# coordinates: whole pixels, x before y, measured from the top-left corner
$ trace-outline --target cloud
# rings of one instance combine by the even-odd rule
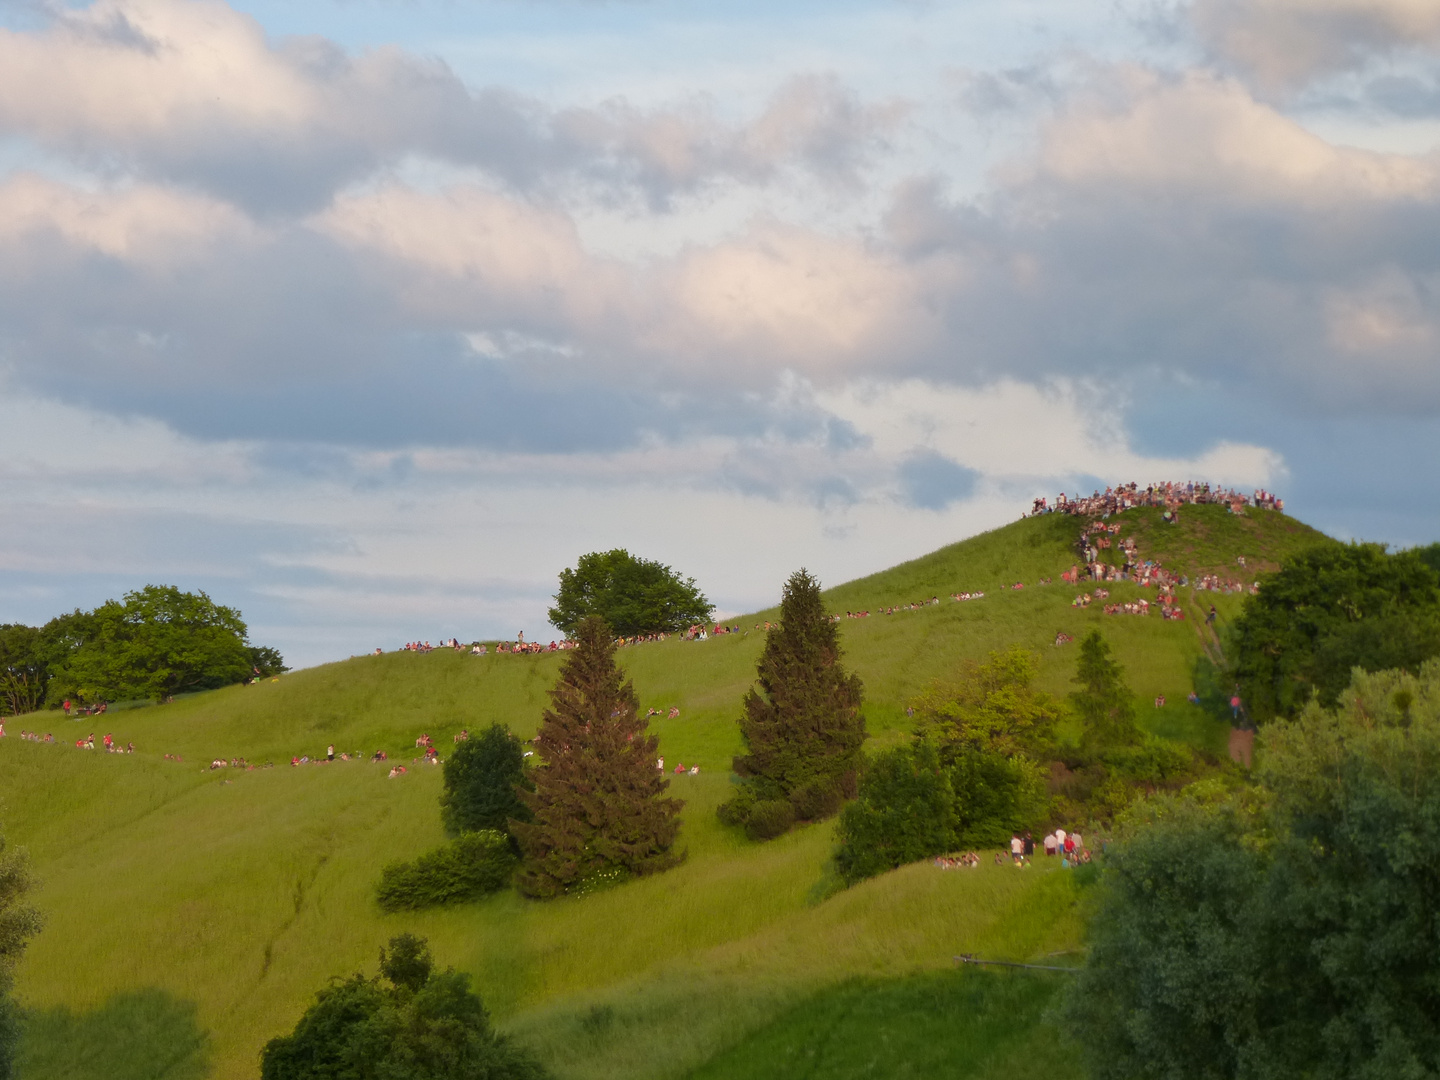
[[[292,214],[323,207],[336,191],[417,156],[479,169],[516,189],[552,189],[578,182],[622,198],[633,192],[658,209],[675,196],[724,180],[764,184],[790,167],[835,183],[850,183],[904,113],[895,103],[867,107],[829,76],[799,76],[782,86],[759,116],[747,122],[725,122],[706,97],[669,110],[643,111],[617,100],[598,106],[552,110],[525,95],[493,86],[472,91],[444,62],[387,46],[352,55],[320,36],[270,39],[258,21],[216,0],[99,0],[81,9],[53,8],[51,24],[37,32],[0,29],[0,131],[25,136],[90,168],[138,174],[153,180],[189,185],[266,214]]]
[[[1238,72],[1267,92],[1291,92],[1327,75],[1362,67],[1374,58],[1411,50],[1440,50],[1440,8],[1429,0],[1195,0],[1187,12],[1198,38],[1214,59]]]

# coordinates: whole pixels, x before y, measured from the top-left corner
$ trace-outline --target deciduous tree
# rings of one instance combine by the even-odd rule
[[[442,818],[446,831],[452,835],[479,830],[509,831],[509,820],[530,821],[530,812],[520,798],[520,790],[531,786],[526,776],[523,744],[508,728],[497,723],[458,745],[444,765],[443,788],[440,799]]]
[[[7,849],[4,839],[0,836],[0,1080],[10,1080],[13,1074],[14,1056],[20,1033],[19,1011],[11,996],[14,971],[29,941],[41,928],[40,914],[25,901],[32,885],[27,855],[23,850]]]
[[[550,623],[567,634],[573,633],[584,618],[594,615],[603,618],[615,634],[626,636],[678,631],[692,624],[708,621],[714,610],[692,578],[683,578],[670,567],[655,561],[637,558],[624,549],[582,555],[575,568],[561,571],[554,607],[547,612]]]

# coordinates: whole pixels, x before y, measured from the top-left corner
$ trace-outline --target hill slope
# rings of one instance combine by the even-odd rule
[[[713,810],[729,793],[728,760],[740,748],[735,719],[763,640],[761,614],[730,621],[746,631],[700,643],[658,642],[621,650],[644,704],[682,712],[655,725],[667,761],[701,765],[701,775],[674,778],[674,793],[687,800],[681,841],[690,858],[677,870],[586,899],[534,904],[506,894],[463,909],[385,917],[372,903],[378,867],[439,843],[439,770],[422,768],[390,781],[383,767],[360,762],[289,768],[290,757],[336,748],[410,758],[419,733],[434,733],[443,752],[452,733],[501,720],[526,737],[533,733],[560,657],[389,653],[298,672],[277,681],[104,716],[105,728],[141,748],[132,756],[87,754],[66,746],[90,727],[47,712],[6,725],[55,730],[60,746],[0,739],[0,816],[11,839],[30,848],[45,889],[38,899],[50,922],[21,968],[21,994],[36,1016],[27,1077],[122,1075],[120,1046],[136,1043],[137,1076],[199,1077],[254,1077],[263,1042],[288,1028],[328,976],[374,966],[380,944],[404,928],[428,936],[439,959],[468,971],[503,1026],[540,1048],[564,1077],[681,1077],[821,991],[854,978],[896,978],[947,967],[956,951],[1020,957],[1072,947],[1079,929],[1071,875],[990,865],[960,874],[914,865],[836,895],[828,866],[833,829],[816,825],[760,847],[718,826]],[[841,624],[849,661],[865,681],[873,747],[904,738],[906,699],[961,660],[1018,641],[1042,655],[1041,685],[1062,694],[1073,670],[1074,650],[1054,647],[1055,634],[1103,626],[1142,701],[1161,693],[1181,702],[1205,631],[1199,613],[1212,600],[1228,618],[1242,597],[1185,593],[1190,621],[1114,616],[1069,605],[1077,590],[1057,583],[1073,560],[1079,520],[1053,516],[1021,521],[826,593],[834,611],[871,611]],[[1173,527],[1148,510],[1123,514],[1124,531],[1178,572],[1248,575],[1323,537],[1292,519],[1259,510],[1237,518],[1216,507],[1194,507]],[[1185,705],[1144,712],[1155,732],[1222,754],[1227,729]],[[242,756],[277,769],[208,772],[210,758]],[[956,590],[984,590],[984,599],[952,602]],[[878,613],[937,595],[941,604]],[[1116,600],[1140,590],[1115,584]]]

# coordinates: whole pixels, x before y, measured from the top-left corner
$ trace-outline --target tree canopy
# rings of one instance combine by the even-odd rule
[[[20,1033],[19,1009],[11,996],[14,972],[29,941],[40,930],[41,922],[38,912],[25,901],[32,884],[27,856],[23,850],[7,849],[4,839],[0,836],[0,1080],[11,1080],[14,1067],[14,1055]]]
[[[1266,729],[1259,788],[1230,796],[1213,780],[1208,790],[1144,801],[1132,812],[1119,846],[1106,857],[1087,961],[1067,1008],[1098,1080],[1308,1077],[1325,1080],[1436,1076],[1440,1066],[1440,928],[1433,899],[1440,894],[1440,660],[1430,660],[1415,677],[1398,671],[1356,675],[1338,708],[1328,711],[1313,701],[1296,721],[1278,721]]]
[[[555,605],[547,612],[550,623],[567,634],[573,634],[583,619],[590,616],[602,617],[614,633],[625,637],[664,632],[674,632],[708,620],[715,610],[691,578],[682,578],[675,570],[659,562],[637,558],[622,548],[580,556],[576,568],[561,571]]]
[[[545,1080],[549,1074],[532,1056],[495,1032],[481,999],[469,988],[469,976],[451,969],[436,973],[425,941],[403,933],[381,952],[380,976],[368,979],[358,973],[321,990],[292,1033],[269,1041],[261,1056],[261,1078],[267,1080]]]
[[[1276,573],[1262,577],[1259,594],[1250,598],[1232,629],[1233,672],[1250,715],[1257,722],[1296,715],[1313,698],[1330,708],[1349,681],[1352,667],[1372,671],[1401,667],[1414,672],[1425,659],[1440,654],[1440,576],[1428,561],[1435,556],[1429,548],[1391,554],[1376,544],[1326,544],[1300,554]]]
[[[479,830],[493,830],[508,834],[511,819],[527,823],[532,815],[519,796],[520,789],[532,787],[525,775],[523,743],[505,727],[497,723],[458,745],[444,765],[442,794],[440,798],[442,819],[447,832],[453,835]]]
[[[576,629],[577,648],[567,654],[535,740],[542,767],[532,770],[533,791],[522,791],[521,798],[533,817],[530,822],[509,822],[525,858],[516,881],[523,892],[536,897],[553,897],[597,881],[605,874],[623,876],[653,873],[674,866],[682,856],[673,851],[683,801],[667,796],[669,781],[656,766],[658,740],[647,732],[647,721],[639,715],[633,683],[624,679],[617,664],[611,629],[598,616],[589,616]]]
[[[46,683],[45,700],[53,706],[62,700],[105,701],[148,698],[156,701],[178,693],[214,688],[285,670],[280,654],[273,649],[254,646],[248,641],[248,630],[238,610],[215,603],[205,592],[184,592],[174,586],[149,586],[126,594],[121,601],[112,600],[89,612],[76,611],[56,618],[35,633],[32,654]]]

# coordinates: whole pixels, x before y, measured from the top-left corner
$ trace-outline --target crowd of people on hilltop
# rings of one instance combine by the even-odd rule
[[[1031,516],[1056,513],[1102,517],[1145,505],[1165,509],[1167,520],[1176,520],[1181,506],[1207,504],[1228,506],[1232,512],[1242,512],[1245,507],[1250,506],[1284,512],[1284,500],[1262,488],[1247,495],[1239,491],[1204,482],[1192,482],[1168,482],[1150,485],[1142,489],[1136,482],[1106,488],[1103,494],[1096,489],[1090,497],[1078,496],[1072,498],[1062,491],[1052,506],[1044,496],[1033,500]]]

